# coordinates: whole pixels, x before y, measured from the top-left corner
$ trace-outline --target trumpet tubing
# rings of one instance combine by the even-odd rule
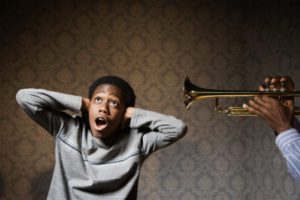
[[[300,91],[265,91],[249,90],[245,91],[239,90],[224,90],[208,89],[197,86],[191,82],[187,76],[184,83],[183,92],[183,97],[185,106],[188,110],[195,101],[200,100],[212,98],[216,98],[215,105],[215,110],[221,113],[224,113],[230,116],[255,116],[254,114],[250,113],[245,109],[241,106],[220,107],[219,103],[219,98],[231,98],[248,97],[252,97],[260,95],[266,95],[278,98],[279,99],[291,98],[300,96]],[[300,108],[296,107],[294,115],[300,115]]]

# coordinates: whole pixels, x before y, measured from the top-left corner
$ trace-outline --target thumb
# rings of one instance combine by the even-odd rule
[[[295,107],[294,102],[294,100],[287,100],[287,107],[288,107],[290,111],[294,111]]]

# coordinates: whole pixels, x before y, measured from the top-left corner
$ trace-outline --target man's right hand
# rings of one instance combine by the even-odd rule
[[[262,118],[268,125],[271,128],[278,133],[280,133],[288,129],[293,127],[294,101],[292,98],[284,100],[284,102],[282,102],[276,98],[267,96],[266,94],[262,96],[257,96],[252,99],[245,105],[245,109],[250,112],[255,114]],[[258,87],[260,91],[268,91],[281,90],[292,91],[294,88],[294,84],[291,78],[287,76],[282,77],[267,77],[264,84]]]

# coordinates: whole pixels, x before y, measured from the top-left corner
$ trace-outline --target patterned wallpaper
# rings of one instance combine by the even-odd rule
[[[53,139],[26,116],[16,103],[15,94],[18,89],[28,87],[42,88],[79,95],[86,96],[88,85],[97,77],[109,74],[118,75],[129,81],[136,91],[138,107],[173,115],[185,121],[189,127],[188,135],[177,143],[153,154],[145,163],[142,170],[139,185],[138,199],[264,200],[269,199],[300,199],[300,185],[292,179],[275,144],[275,138],[271,130],[258,118],[228,117],[214,112],[213,101],[209,100],[195,102],[189,111],[185,109],[182,99],[182,87],[186,75],[196,84],[207,88],[226,89],[256,89],[267,75],[290,75],[295,80],[299,80],[300,50],[300,4],[296,1],[275,1],[185,0],[142,0],[138,1],[118,0],[91,1],[65,0],[44,1],[32,0],[21,1],[15,0],[5,0],[0,2],[0,91],[2,95],[0,107],[1,116],[0,165],[0,199],[10,200],[21,199],[45,199],[48,189],[54,164]],[[296,88],[300,88],[300,84],[296,81]]]

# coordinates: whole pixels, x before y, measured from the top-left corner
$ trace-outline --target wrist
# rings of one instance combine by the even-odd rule
[[[295,128],[291,125],[283,127],[281,127],[274,130],[277,134],[280,134],[290,129]]]

